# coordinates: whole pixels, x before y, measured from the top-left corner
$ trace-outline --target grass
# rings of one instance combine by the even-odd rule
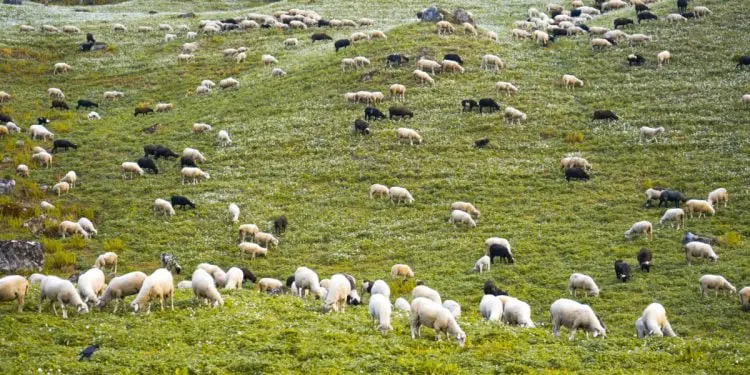
[[[652,44],[593,52],[586,37],[561,39],[546,48],[509,39],[513,20],[524,18],[528,6],[544,7],[541,2],[514,0],[499,5],[476,1],[460,2],[478,21],[480,28],[499,31],[500,44],[459,34],[437,38],[432,26],[412,22],[423,2],[382,0],[349,6],[341,1],[316,2],[148,1],[137,0],[76,13],[71,7],[0,7],[0,71],[4,72],[1,89],[15,97],[1,109],[26,129],[38,116],[50,116],[56,136],[82,145],[78,150],[55,154],[52,169],[33,168],[12,200],[1,200],[0,239],[33,238],[19,223],[38,214],[39,200],[46,199],[59,209],[51,216],[63,220],[86,216],[96,224],[100,236],[92,240],[44,239],[48,272],[65,276],[89,268],[98,254],[112,249],[120,254],[119,272],[155,270],[161,251],[177,255],[188,276],[197,263],[250,267],[258,276],[283,279],[305,264],[323,277],[346,271],[361,279],[387,279],[392,263],[409,263],[421,280],[464,307],[460,323],[469,338],[466,347],[434,342],[428,329],[418,341],[410,338],[406,315],[394,314],[394,331],[383,337],[376,332],[364,307],[349,308],[345,314],[322,314],[318,302],[285,296],[266,297],[249,290],[227,292],[222,310],[210,310],[192,301],[190,292],[178,291],[174,310],[143,316],[97,311],[60,320],[45,306],[42,314],[36,314],[38,290],[32,288],[25,313],[17,314],[11,304],[0,305],[1,372],[124,373],[209,373],[362,372],[384,373],[595,372],[742,373],[750,348],[746,341],[747,319],[734,297],[700,298],[696,282],[703,273],[722,274],[737,287],[748,285],[750,264],[745,238],[750,236],[747,198],[750,112],[738,100],[749,88],[750,71],[735,70],[732,56],[745,53],[749,4],[709,0],[702,3],[714,11],[713,17],[684,24],[644,23],[627,30],[655,36]],[[195,64],[177,64],[176,55],[183,38],[164,44],[162,33],[136,34],[137,25],[187,24],[194,30],[199,19],[176,19],[176,13],[194,10],[207,19],[291,8],[314,9],[327,18],[374,18],[389,40],[361,43],[334,54],[331,43],[309,45],[310,30],[285,33],[263,30],[200,37]],[[726,187],[732,200],[712,218],[687,221],[688,231],[722,237],[718,263],[687,266],[680,250],[681,232],[657,225],[653,242],[624,240],[622,233],[637,220],[657,222],[663,210],[642,208],[644,188],[665,185],[702,199],[715,187]],[[592,275],[603,291],[599,298],[578,298],[595,309],[608,328],[607,340],[553,338],[547,312],[553,300],[567,297],[567,278],[573,271]],[[178,151],[191,146],[205,153],[211,180],[183,187],[175,162],[158,161],[160,174],[122,181],[118,164],[139,158],[144,144],[160,143]],[[407,84],[406,105],[417,112],[413,120],[372,122],[373,136],[352,137],[350,126],[364,107],[344,103],[343,92],[363,90],[384,91],[394,82]],[[484,323],[477,312],[483,282],[489,278],[530,305],[537,328],[525,330]],[[253,261],[238,258],[236,226],[231,224],[226,207],[233,201],[242,208],[241,221],[269,230],[271,218],[284,213],[291,223],[278,248]],[[414,68],[383,69],[384,56],[393,52],[440,56],[458,52],[466,61],[464,75],[437,75],[435,87],[418,87],[410,74]],[[663,303],[679,338],[637,340],[632,324],[649,302]],[[494,235],[510,239],[517,260],[513,266],[494,265],[490,276],[467,273],[483,251],[483,240]],[[23,34],[16,27],[20,24],[74,24],[112,46],[105,52],[78,53],[82,36]],[[517,126],[504,123],[500,115],[459,114],[460,99],[490,97],[528,113],[529,120]],[[61,87],[69,104],[82,97],[99,102],[102,121],[86,121],[86,111],[51,111],[45,92],[48,87]],[[635,253],[644,245],[653,250],[655,266],[650,274],[635,273],[632,283],[617,284],[612,271],[615,258],[635,264]],[[595,165],[590,182],[565,184],[558,160],[571,152],[582,155]],[[372,182],[407,187],[417,201],[408,208],[366,198]],[[31,143],[24,134],[0,142],[0,153],[13,161],[2,165],[2,177],[11,176],[17,162],[29,163]],[[447,223],[450,202],[471,201],[483,212],[476,229],[455,229]],[[153,216],[151,203],[174,194],[186,195],[199,206],[168,219]],[[231,76],[241,81],[241,89],[197,97],[192,92],[202,79],[218,80]],[[205,122],[230,132],[235,145],[218,149],[215,134],[192,135],[192,122]],[[72,193],[58,198],[42,190],[73,169],[80,178]],[[175,103],[174,112],[134,118],[132,110],[139,104],[161,102]],[[418,130],[426,142],[414,147],[396,144],[394,130],[402,125]],[[364,71],[341,73],[340,58],[366,55],[374,64]],[[497,74],[478,69],[484,53],[500,55],[508,68]],[[663,126],[668,131],[656,143],[642,143],[636,134],[640,126]],[[221,49],[248,46],[248,62],[241,65],[221,58]],[[259,58],[270,52],[289,76],[274,80]],[[615,123],[593,123],[589,117],[595,109],[613,109],[622,120]],[[509,99],[492,89],[499,80],[513,82],[521,91]],[[584,79],[585,87],[567,91],[558,82],[564,73]],[[77,352],[95,342],[102,346],[89,362],[75,362]],[[588,25],[609,26],[614,18],[634,15],[628,10],[604,15]],[[624,58],[635,51],[650,61],[642,68],[628,68]],[[667,48],[673,53],[671,65],[657,69],[655,55]],[[650,6],[659,17],[675,10],[673,2],[665,1]],[[68,75],[51,75],[52,65],[63,60],[74,68]],[[103,102],[102,91],[125,91],[120,102]],[[283,49],[282,41],[292,35],[304,42],[299,49]],[[472,141],[489,136],[492,148],[474,150]],[[111,23],[124,22],[132,32],[113,35]],[[326,30],[335,40],[350,35],[352,29]],[[407,296],[409,289],[392,282],[393,297]],[[153,135],[139,130],[155,123],[162,124]],[[366,71],[378,71],[369,82],[359,81]],[[456,2],[440,1],[437,6],[454,10]]]

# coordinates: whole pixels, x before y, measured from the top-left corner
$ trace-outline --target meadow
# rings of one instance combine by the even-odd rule
[[[463,349],[452,341],[434,342],[432,331],[424,328],[420,339],[411,340],[407,314],[393,312],[393,331],[381,337],[368,315],[366,306],[349,307],[344,314],[324,313],[319,300],[260,295],[251,287],[224,293],[225,306],[212,310],[193,301],[189,289],[176,292],[174,311],[154,311],[149,315],[104,311],[56,318],[47,303],[38,315],[38,289],[32,288],[24,313],[15,313],[15,304],[0,304],[0,373],[351,373],[567,373],[747,373],[750,323],[735,296],[700,297],[697,278],[706,273],[723,275],[739,289],[750,284],[749,216],[750,110],[739,98],[750,91],[750,70],[735,69],[735,57],[749,53],[750,3],[719,0],[691,1],[711,8],[713,16],[680,24],[646,22],[626,28],[626,32],[653,35],[651,44],[592,51],[587,36],[560,38],[547,47],[509,37],[514,20],[525,19],[528,7],[546,8],[541,0],[439,1],[434,4],[447,10],[461,7],[473,13],[481,36],[436,36],[434,24],[416,22],[415,13],[430,4],[411,0],[343,1],[199,1],[135,0],[74,11],[77,7],[0,6],[0,89],[14,96],[1,109],[25,130],[43,115],[58,138],[77,142],[79,149],[55,154],[51,169],[32,167],[30,150],[51,143],[30,140],[25,132],[0,139],[0,178],[12,178],[17,163],[31,165],[31,178],[18,178],[15,194],[0,197],[0,239],[41,240],[45,250],[45,273],[66,276],[89,268],[98,254],[112,250],[120,255],[119,273],[158,269],[160,252],[174,253],[185,270],[175,281],[188,278],[198,263],[249,267],[257,276],[284,279],[300,266],[312,267],[323,279],[342,271],[361,279],[389,281],[393,297],[407,297],[413,284],[390,280],[391,265],[409,263],[418,278],[464,308],[459,323],[469,337]],[[218,19],[292,8],[315,10],[325,18],[373,18],[378,25],[355,30],[383,30],[389,39],[357,43],[336,53],[331,42],[310,44],[310,33],[322,31],[339,40],[356,31],[351,28],[280,32],[266,29],[199,36],[195,62],[178,64],[176,57],[185,37],[165,43],[162,32],[136,34],[137,26],[186,23],[196,32],[200,19]],[[624,239],[623,232],[640,219],[657,223],[664,209],[643,207],[643,191],[651,186],[671,187],[700,200],[718,186],[729,190],[730,204],[710,218],[687,220],[685,230],[656,225],[653,241]],[[607,327],[607,339],[554,338],[549,322],[549,305],[558,298],[568,298],[567,279],[573,271],[591,275],[602,289],[601,296],[575,298],[593,307]],[[209,160],[201,166],[212,178],[197,185],[181,185],[178,162],[158,160],[160,173],[123,181],[118,168],[122,162],[138,160],[145,144],[162,144],[177,152],[188,146],[199,149]],[[405,105],[416,112],[410,121],[371,121],[372,136],[352,136],[350,128],[365,106],[345,103],[342,93],[362,90],[387,92],[393,82],[407,85]],[[525,329],[485,323],[477,311],[486,279],[531,305],[537,328]],[[240,221],[269,230],[272,218],[284,214],[290,227],[266,258],[240,259],[236,225],[230,221],[227,206],[234,201],[242,210]],[[440,60],[445,53],[459,53],[465,61],[465,74],[437,74],[434,87],[420,86],[411,75],[415,64],[386,69],[384,62],[389,53],[425,54]],[[100,234],[94,239],[60,239],[52,225],[41,238],[32,236],[21,223],[40,214],[39,201],[48,200],[59,209],[49,215],[56,220],[91,218]],[[651,301],[663,304],[678,338],[636,339],[633,323]],[[685,231],[719,237],[718,262],[686,265],[680,242]],[[516,264],[494,264],[489,274],[470,273],[489,236],[510,239]],[[487,97],[526,112],[529,120],[516,125],[504,122],[501,114],[459,113],[461,99]],[[612,263],[619,258],[637,266],[635,255],[642,246],[654,251],[654,266],[650,274],[635,272],[630,283],[615,280]],[[87,121],[85,110],[52,111],[46,89],[61,88],[69,105],[82,98],[99,102],[102,121]],[[565,183],[558,161],[569,153],[584,156],[594,165],[591,181]],[[407,187],[416,201],[408,207],[366,197],[372,183]],[[474,230],[447,224],[451,202],[470,201],[483,213]],[[198,206],[167,219],[153,215],[152,201],[175,194],[187,196]],[[59,198],[39,188],[53,184],[69,170],[76,170],[80,181],[72,192]],[[202,79],[217,81],[229,77],[240,80],[240,90],[216,90],[206,97],[193,94]],[[20,24],[78,25],[84,34],[20,33]],[[419,145],[398,144],[394,129],[404,126],[417,129],[426,141]],[[137,104],[175,103],[174,112],[133,117]],[[341,73],[340,58],[362,55],[373,61],[367,69]],[[636,18],[631,8],[600,15],[587,25],[610,27],[616,17]],[[87,31],[109,46],[105,51],[84,53],[77,50]],[[274,54],[288,75],[277,80],[260,61],[261,54]],[[500,55],[507,67],[498,73],[480,70],[481,55]],[[667,131],[654,143],[638,139],[640,126],[663,126]],[[221,49],[248,47],[248,61],[242,64],[221,57]],[[590,115],[596,109],[612,109],[621,119],[616,122],[593,122]],[[511,98],[495,92],[495,81],[512,81],[521,91]],[[559,82],[564,73],[584,79],[585,87],[567,91]],[[659,18],[676,11],[673,0],[649,4]],[[102,347],[89,361],[77,362],[77,353],[94,342]],[[216,130],[227,129],[235,143],[226,149],[217,146]],[[216,131],[198,136],[190,131],[192,122],[211,123]],[[649,61],[643,67],[628,67],[626,56],[639,52]],[[657,68],[656,54],[667,49],[674,57],[668,66]],[[65,61],[73,67],[68,74],[52,75],[52,65]],[[103,91],[125,91],[123,100],[104,102]],[[300,48],[284,48],[282,41],[297,36]],[[490,148],[473,148],[475,139],[490,138]],[[127,34],[112,33],[116,21],[129,27]],[[488,29],[501,35],[497,44],[483,36]],[[153,135],[141,130],[159,123]],[[194,20],[175,17],[193,11]],[[385,112],[392,100],[376,106]]]

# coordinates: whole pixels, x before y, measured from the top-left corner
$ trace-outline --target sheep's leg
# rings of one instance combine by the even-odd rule
[[[121,299],[119,298],[115,298],[114,302],[115,306],[113,312],[113,314],[116,313],[120,304]]]
[[[44,299],[44,295],[43,293],[41,294],[40,295],[38,307],[38,313],[41,313],[42,311],[42,304]]]
[[[576,326],[575,325],[571,328],[571,332],[569,337],[569,341],[573,341],[575,337],[576,330]]]

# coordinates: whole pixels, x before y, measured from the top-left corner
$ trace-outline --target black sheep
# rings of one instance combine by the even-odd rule
[[[683,236],[682,243],[684,245],[692,241],[702,242],[711,245],[718,245],[719,241],[715,238],[712,237],[695,235],[690,232],[688,232]]]
[[[323,27],[330,26],[330,22],[329,21],[324,19],[321,19],[317,21],[317,26],[319,27]],[[330,39],[330,38],[331,37],[327,38]]]
[[[375,119],[376,120],[381,120],[386,118],[386,117],[382,112],[375,108],[371,107],[367,107],[364,111],[365,116],[365,120]]]
[[[682,16],[688,19],[696,18],[695,13],[693,12],[684,12],[686,13],[681,13]]]
[[[95,43],[96,41],[92,33],[87,33],[87,34],[86,38],[87,42],[91,43]]]
[[[153,155],[156,160],[161,157],[166,158],[173,157],[177,157],[179,156],[168,148],[161,145],[145,145],[143,149],[144,149],[144,156]]]
[[[736,68],[744,68],[744,66],[750,66],[750,55],[742,55],[738,60],[738,64],[737,62]]]
[[[238,23],[235,19],[229,18],[228,19],[222,20],[221,23],[232,24],[236,24]]]
[[[145,145],[143,148],[144,152],[144,156],[147,156],[152,155],[156,156],[156,150],[161,147],[163,147],[160,145]]]
[[[137,115],[141,114],[145,116],[146,114],[150,114],[154,113],[154,110],[152,108],[146,107],[139,107],[134,109],[134,116],[139,116]]]
[[[187,198],[183,196],[176,195],[172,195],[170,199],[170,201],[173,207],[177,207],[180,206],[184,209],[186,209],[188,205],[191,208],[195,209],[196,207],[194,203],[193,203]]]
[[[3,124],[8,122],[12,122],[12,117],[9,115],[2,113],[0,113],[0,123],[4,123]]]
[[[637,16],[638,21],[639,25],[643,20],[657,20],[658,18],[657,16],[652,13],[651,13],[647,11],[643,11],[645,12],[638,13]]]
[[[641,248],[637,254],[637,258],[640,268],[642,272],[650,272],[652,258],[652,254],[650,250],[646,248]]]
[[[222,25],[221,26],[223,31],[226,31],[239,29],[239,25],[235,24],[227,23],[222,23]]]
[[[687,10],[688,0],[677,0],[677,6],[679,13],[683,13]]]
[[[389,119],[392,120],[396,117],[398,118],[405,119],[406,117],[411,118],[413,118],[413,112],[403,107],[393,107],[389,108]]]
[[[509,249],[504,246],[497,244],[492,244],[489,249],[489,255],[492,263],[494,264],[494,258],[499,257],[506,261],[505,262],[509,264],[513,264],[514,260],[511,253]]]
[[[152,159],[147,157],[143,157],[139,159],[138,159],[137,163],[140,168],[151,170],[154,174],[158,174],[158,169],[157,169],[155,161]]]
[[[614,20],[614,28],[617,29],[621,26],[624,26],[635,23],[633,21],[633,20],[626,18],[618,18]]]
[[[56,152],[58,148],[63,149],[66,151],[70,148],[76,149],[79,147],[78,146],[71,142],[67,140],[61,139],[57,139],[59,140],[54,140],[53,145],[53,149],[52,147],[51,153],[55,153]]]
[[[180,168],[186,167],[190,167],[197,168],[197,166],[193,158],[185,156],[180,157]]]
[[[451,60],[463,65],[463,61],[459,55],[457,54],[448,54],[444,55],[444,60]]]
[[[576,167],[574,168],[569,168],[565,169],[564,174],[565,172],[565,178],[568,183],[571,179],[582,180],[587,180],[591,177],[590,176],[585,170],[581,168]]]
[[[88,100],[83,100],[83,99],[77,101],[77,105],[76,109],[79,109],[80,107],[89,108],[94,107],[98,108],[98,104]]]
[[[636,3],[635,6],[636,13],[640,13],[643,12],[651,10],[649,8],[649,7],[644,4],[640,3]]]
[[[612,121],[620,119],[618,117],[613,111],[609,110],[596,110],[593,114],[593,120],[605,120]]]
[[[292,285],[295,281],[295,276],[293,275],[291,276],[290,276],[286,279],[285,284],[288,288],[291,288]]]
[[[283,215],[278,217],[274,220],[274,230],[275,234],[280,235],[284,233],[286,231],[288,223],[287,218]]]
[[[580,17],[582,12],[580,9],[576,8],[570,10],[570,17]]]
[[[409,57],[405,55],[401,54],[391,54],[386,57],[386,65],[389,67],[398,66],[402,64],[402,63],[406,63],[409,62]]]
[[[79,361],[83,361],[85,359],[90,359],[94,352],[98,350],[99,346],[100,345],[96,344],[87,347],[79,353]]]
[[[356,134],[369,135],[370,133],[369,124],[365,121],[359,118],[355,120],[353,128],[353,132]]]
[[[53,100],[52,103],[51,109],[63,109],[67,110],[69,109],[68,105],[64,102],[60,100]]]
[[[591,31],[590,30],[588,26],[584,24],[578,24],[580,25],[576,25],[583,30],[585,30],[587,32]]]
[[[313,43],[316,41],[332,40],[332,38],[326,34],[324,33],[315,33],[311,35],[312,43]]]
[[[474,143],[474,147],[479,148],[483,148],[487,146],[490,142],[491,141],[487,138],[481,138],[483,139],[476,140]]]
[[[558,28],[554,28],[556,29],[552,29],[550,36],[554,35],[555,36],[568,36],[569,34],[569,33],[568,29]]]
[[[661,192],[659,200],[659,207],[667,207],[668,202],[674,202],[675,208],[678,208],[681,202],[685,202],[687,199],[681,192],[667,189]]]
[[[84,43],[80,44],[80,50],[85,52],[92,51],[96,51],[105,49],[107,45],[106,43],[98,42],[86,42],[88,43]]]
[[[614,264],[615,274],[616,274],[616,278],[622,282],[625,282],[629,280],[631,275],[631,268],[629,264],[621,260],[616,260]]]
[[[644,64],[646,59],[642,56],[637,54],[632,54],[628,56],[628,62],[629,66],[640,66]]]
[[[491,280],[487,280],[484,284],[483,289],[484,294],[487,295],[487,294],[492,295],[498,296],[501,295],[507,295],[509,294],[505,291],[496,287],[495,283]]]
[[[50,123],[50,120],[44,117],[39,117],[41,118],[37,118],[37,124],[42,125]]]
[[[349,46],[352,43],[347,39],[339,39],[341,40],[337,40],[334,45],[336,53],[338,50]]]
[[[481,113],[483,113],[483,109],[485,108],[489,108],[491,112],[498,111],[500,110],[500,106],[493,99],[489,98],[484,98],[479,100],[478,105],[480,114]]]
[[[474,100],[470,99],[466,99],[461,101],[461,105],[462,107],[461,112],[468,111],[472,112],[474,108],[478,108],[479,104]]]
[[[257,279],[255,275],[248,269],[244,267],[241,267],[240,269],[243,273],[243,281],[249,281],[253,283],[255,283]]]

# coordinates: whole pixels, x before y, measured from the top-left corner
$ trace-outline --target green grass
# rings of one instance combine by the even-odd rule
[[[696,280],[705,273],[721,274],[739,288],[750,283],[747,239],[750,235],[747,197],[750,112],[739,101],[750,89],[750,72],[735,70],[732,56],[746,53],[748,3],[704,0],[714,16],[674,26],[661,21],[636,25],[628,30],[655,36],[651,45],[592,52],[586,37],[559,40],[548,48],[509,39],[513,20],[525,18],[528,6],[543,8],[543,2],[514,0],[501,3],[461,2],[476,18],[481,29],[499,31],[501,43],[458,35],[437,38],[433,25],[413,23],[412,17],[425,3],[414,1],[341,2],[280,2],[262,6],[256,1],[138,1],[91,8],[91,13],[75,13],[70,7],[0,7],[0,69],[3,89],[15,97],[1,109],[25,129],[39,116],[50,116],[56,136],[82,145],[78,150],[56,154],[51,169],[33,169],[13,200],[0,200],[0,239],[33,238],[19,224],[38,213],[39,200],[47,199],[59,209],[51,216],[62,221],[87,215],[96,225],[100,236],[92,240],[45,239],[48,272],[65,276],[89,268],[98,254],[111,250],[120,254],[119,272],[156,269],[160,252],[176,253],[188,276],[198,263],[249,267],[259,276],[283,279],[304,264],[324,278],[345,271],[360,279],[387,279],[393,263],[410,263],[418,278],[463,306],[460,324],[469,337],[465,348],[435,341],[427,328],[419,340],[410,339],[407,316],[394,313],[392,333],[380,337],[363,307],[348,308],[345,314],[322,314],[319,302],[286,296],[266,297],[248,289],[226,293],[224,307],[213,311],[192,301],[190,291],[177,292],[175,310],[145,316],[95,311],[61,320],[45,304],[43,314],[36,314],[38,291],[33,288],[21,315],[8,303],[0,305],[0,371],[4,373],[54,372],[71,373],[186,373],[376,372],[381,373],[598,372],[743,373],[749,355],[747,314],[740,311],[736,297],[700,298]],[[164,44],[163,33],[135,34],[138,25],[187,24],[195,31],[199,19],[176,19],[174,14],[194,10],[203,18],[219,18],[291,8],[314,9],[327,18],[374,18],[389,40],[361,43],[334,54],[332,44],[309,44],[311,30],[286,33],[263,30],[200,37],[195,64],[176,64],[177,51],[184,38]],[[657,222],[663,210],[642,208],[645,187],[670,186],[702,200],[711,189],[724,186],[730,193],[730,205],[711,218],[687,221],[691,232],[725,237],[717,263],[686,265],[679,243],[683,232],[656,225],[654,242],[624,240],[622,233],[638,220]],[[600,298],[578,298],[593,307],[608,328],[607,340],[553,338],[547,309],[555,299],[567,297],[567,278],[573,271],[592,275],[602,290]],[[181,186],[177,164],[159,160],[160,175],[122,181],[118,165],[139,158],[143,145],[158,143],[178,151],[191,146],[204,152],[211,179],[194,186]],[[364,106],[345,104],[342,93],[361,90],[386,91],[391,83],[407,84],[407,104],[417,115],[407,122],[372,122],[373,136],[353,137],[349,128]],[[485,324],[477,313],[482,284],[488,278],[531,305],[536,330]],[[271,218],[284,213],[291,223],[278,248],[253,261],[239,259],[236,229],[226,211],[232,201],[241,206],[241,221],[269,229]],[[396,52],[414,55],[422,51],[439,59],[447,52],[459,53],[465,60],[465,75],[437,75],[435,87],[418,87],[411,75],[413,65],[395,69],[382,68],[385,55]],[[679,338],[637,340],[632,324],[648,303],[662,302]],[[76,50],[83,36],[23,34],[17,24],[75,24],[111,45],[108,52],[81,53]],[[517,260],[513,266],[494,265],[490,276],[467,273],[483,252],[483,240],[494,235],[510,239]],[[528,113],[529,120],[517,126],[504,123],[500,115],[459,114],[460,99],[490,97]],[[654,251],[654,270],[626,284],[616,283],[611,264],[620,257],[635,265],[635,253],[645,245]],[[99,102],[102,121],[86,121],[86,111],[52,111],[45,93],[48,87],[61,87],[69,105],[81,97]],[[18,162],[30,163],[31,143],[24,133],[0,142],[0,153],[13,161],[2,165],[1,177],[10,176]],[[594,164],[590,182],[565,184],[558,159],[577,152]],[[450,202],[471,201],[483,212],[476,229],[456,229],[447,224]],[[408,208],[366,198],[372,183],[408,187],[416,201]],[[186,195],[199,206],[166,220],[152,215],[152,201],[174,194]],[[241,89],[198,97],[192,93],[202,79],[220,80],[231,76],[241,81]],[[59,198],[41,192],[70,170],[80,177],[72,193]],[[134,118],[132,112],[138,103],[174,102],[174,112]],[[394,130],[401,125],[417,129],[426,141],[419,146],[398,145]],[[373,63],[369,70],[341,73],[340,58],[366,55]],[[667,132],[657,143],[640,143],[636,132],[640,126],[664,126]],[[273,80],[259,58],[268,52],[278,58],[288,77]],[[482,54],[498,54],[508,67],[498,74],[479,70]],[[248,46],[248,61],[241,65],[221,58],[221,49]],[[613,109],[622,120],[615,123],[591,123],[590,116],[595,109]],[[497,94],[492,87],[499,80],[513,82],[521,91],[511,99]],[[564,73],[583,78],[586,87],[568,91],[558,83]],[[75,362],[77,352],[93,342],[102,345],[90,362]],[[642,53],[650,62],[642,68],[628,68],[624,58],[632,52]],[[609,26],[614,18],[634,15],[627,9],[605,15],[587,24]],[[227,128],[236,144],[218,149],[215,132]],[[212,123],[215,133],[195,136],[189,130],[193,122]],[[117,102],[103,102],[102,91],[124,90],[126,97]],[[672,0],[650,6],[660,17],[674,11]],[[65,60],[73,69],[68,75],[52,75],[52,65]],[[672,64],[656,68],[656,53],[671,50]],[[292,35],[303,41],[299,50],[283,49],[282,41]],[[492,148],[472,149],[473,140],[489,136]],[[335,39],[347,37],[353,29],[325,30]],[[112,34],[113,22],[126,23],[129,34]],[[393,284],[394,298],[407,295],[409,289]],[[154,135],[139,130],[155,123],[162,124]],[[361,74],[377,69],[372,81],[360,82]],[[438,5],[453,10],[457,2],[441,1]]]

